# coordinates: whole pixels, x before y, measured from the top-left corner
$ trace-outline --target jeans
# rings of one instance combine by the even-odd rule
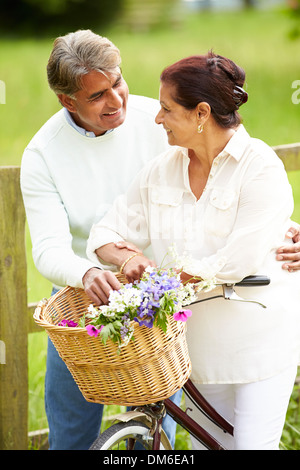
[[[98,436],[100,430],[104,405],[87,402],[84,398],[71,374],[50,340],[48,340],[47,362],[47,366],[45,382],[45,403],[46,411],[49,427],[49,442],[50,450],[87,450]],[[170,416],[166,415],[163,422],[163,427],[173,448],[175,442],[176,424]],[[182,394],[182,389],[174,394],[170,399],[179,406]]]

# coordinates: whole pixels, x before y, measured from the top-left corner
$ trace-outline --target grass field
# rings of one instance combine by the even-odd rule
[[[180,27],[141,33],[124,32],[116,27],[106,31],[96,31],[100,34],[106,35],[119,46],[123,60],[123,74],[129,85],[131,93],[158,97],[159,75],[164,66],[184,56],[205,52],[210,49],[220,54],[228,56],[245,68],[247,76],[247,89],[250,101],[241,109],[245,125],[250,133],[272,145],[300,142],[300,105],[292,104],[293,82],[300,79],[300,41],[290,41],[289,34],[292,25],[289,15],[283,10],[272,11],[232,12],[191,14],[184,18]],[[6,105],[0,105],[0,165],[19,165],[24,147],[38,129],[59,107],[56,97],[48,88],[46,81],[45,67],[52,45],[52,38],[40,40],[0,39],[0,79],[6,84]],[[30,334],[29,363],[30,385],[29,424],[30,430],[47,427],[43,401],[46,338],[44,334]],[[50,283],[41,278],[33,266],[30,254],[30,241],[27,235],[28,273],[28,301],[33,302],[50,295]],[[284,432],[284,444],[289,448],[299,448],[299,402],[299,391],[296,386],[289,410],[288,428]],[[300,172],[288,174],[296,197],[294,219],[300,222]],[[185,449],[187,436],[179,431],[177,448]],[[290,426],[296,427],[295,431],[290,431]]]

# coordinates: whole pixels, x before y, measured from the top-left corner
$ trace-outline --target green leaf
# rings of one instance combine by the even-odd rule
[[[105,345],[110,335],[110,324],[109,324],[105,326],[104,326],[100,333],[103,344]]]
[[[85,328],[85,314],[83,314],[83,315],[80,319],[78,323],[78,326],[82,328]]]

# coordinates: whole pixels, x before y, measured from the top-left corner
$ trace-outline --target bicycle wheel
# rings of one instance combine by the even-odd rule
[[[148,426],[138,421],[133,420],[126,423],[120,422],[113,425],[102,433],[93,443],[89,450],[127,450],[127,444],[128,440],[133,444],[133,448],[129,450],[137,450],[134,445],[137,443],[141,444],[145,450],[151,450],[153,438],[150,434],[150,430]],[[171,447],[167,438],[163,431],[162,432],[161,437],[160,450],[169,450]]]

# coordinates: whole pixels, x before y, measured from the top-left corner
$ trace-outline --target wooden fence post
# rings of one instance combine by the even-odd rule
[[[279,158],[283,161],[286,171],[299,171],[300,169],[300,142],[298,143],[289,144],[274,146],[273,148],[274,150],[277,154]]]
[[[28,445],[27,435],[28,409],[28,371],[27,356],[28,334],[27,299],[27,277],[25,243],[25,213],[22,200],[19,181],[20,177],[20,167],[0,167],[0,336],[2,356],[0,363],[0,449],[11,450],[26,450]]]

